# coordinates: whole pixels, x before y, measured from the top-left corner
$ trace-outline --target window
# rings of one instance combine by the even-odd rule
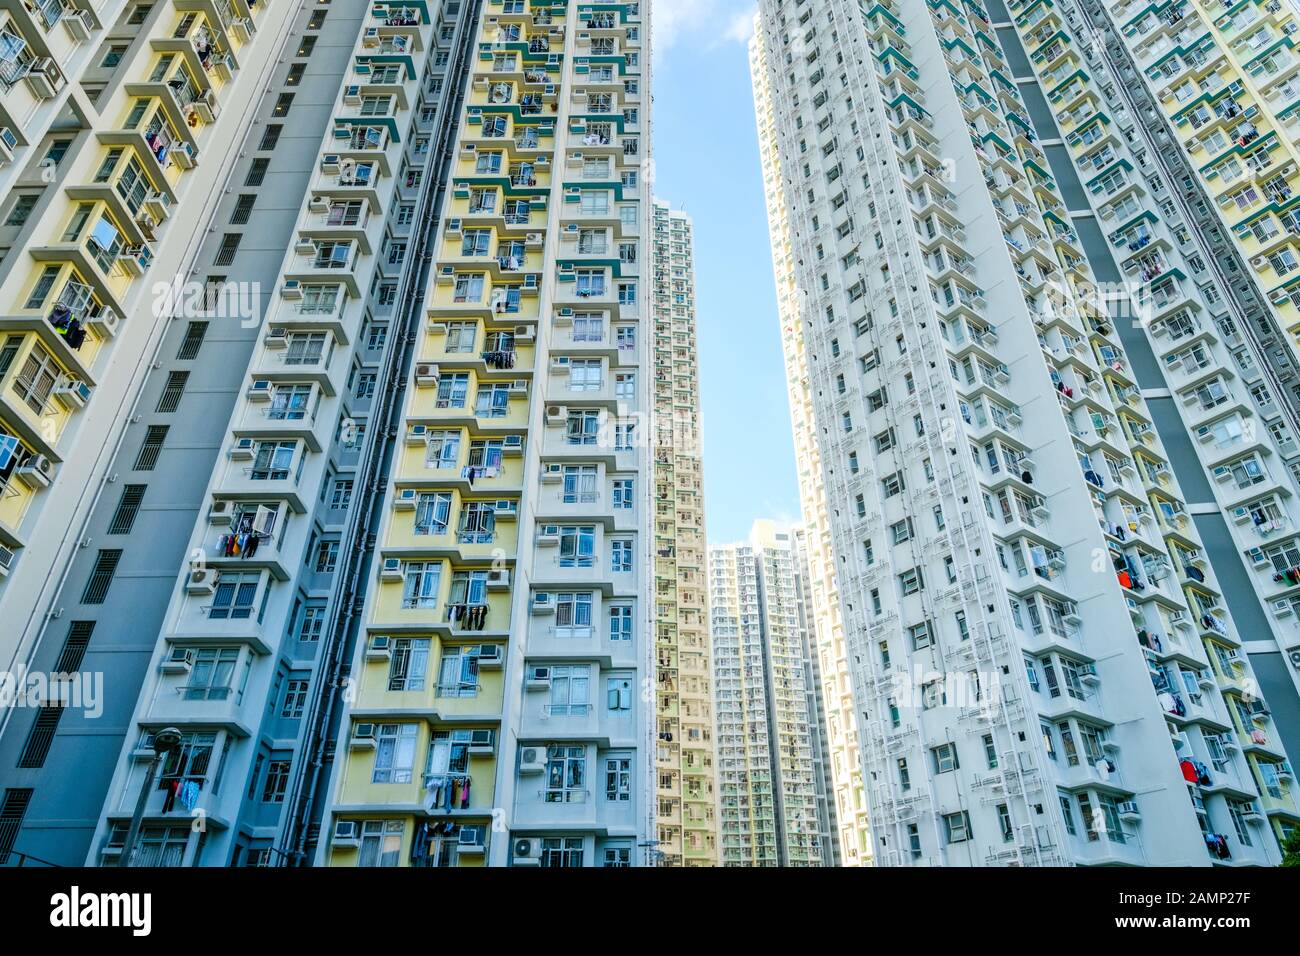
[[[959,767],[958,758],[955,743],[945,743],[931,749],[932,756],[936,774],[951,772]]]
[[[240,225],[247,224],[257,199],[256,194],[241,194],[238,199],[235,208],[231,213],[230,224]],[[229,264],[228,263],[215,263],[217,264]]]
[[[404,581],[403,608],[431,608],[436,607],[442,567],[440,562],[413,561],[406,564]]]
[[[245,180],[245,186],[252,187],[262,186],[270,161],[268,158],[255,158],[251,164]]]
[[[544,797],[546,803],[563,802],[582,802],[586,797],[585,782],[585,747],[552,745],[547,748],[546,785]]]
[[[58,704],[39,707],[17,763],[18,768],[39,768],[43,767],[53,742],[59,721],[64,708]]]
[[[969,819],[967,812],[963,811],[943,815],[943,820],[946,840],[949,844],[965,842],[971,838]]]
[[[548,716],[584,716],[590,711],[590,681],[589,670],[586,665],[556,665],[551,668],[550,700],[545,710]]]
[[[560,567],[592,567],[595,563],[594,547],[595,543],[595,528],[592,524],[583,526],[564,526],[559,529],[559,556],[558,561]]]
[[[54,386],[63,376],[62,370],[42,344],[35,344],[12,385],[12,389],[27,405],[35,413],[44,414]]]
[[[558,637],[575,638],[583,638],[590,637],[592,633],[592,612],[593,596],[591,592],[558,592],[556,596],[556,633]]]
[[[333,573],[336,569],[339,550],[339,541],[323,541],[318,544],[314,567],[315,573]]]
[[[166,385],[161,394],[156,409],[157,413],[171,413],[176,411],[178,407],[190,374],[188,371],[174,371],[169,373]]]
[[[107,69],[115,68],[121,61],[130,46],[124,45],[116,44],[109,47],[100,63],[100,67]]]
[[[197,358],[208,328],[208,323],[201,321],[192,321],[188,323],[185,335],[177,355],[177,360],[192,360]]]
[[[37,202],[39,196],[32,194],[18,195],[4,222],[4,226],[21,226],[25,224]]]
[[[564,868],[580,868],[583,864],[583,837],[563,837],[561,838],[545,838],[542,842],[543,851],[541,865],[545,867]]]
[[[285,719],[300,719],[304,713],[309,685],[308,680],[289,680],[286,685],[280,712],[280,716]]]
[[[214,259],[214,265],[221,266],[226,266],[232,263],[238,250],[243,234],[235,233],[225,233],[223,237],[219,248]]]
[[[619,711],[630,712],[632,703],[632,679],[627,677],[613,677],[606,680],[606,705],[608,710],[615,712]]]
[[[372,783],[387,783],[404,784],[412,781],[418,731],[418,727],[415,723],[403,724],[382,724],[377,726],[376,741],[376,753],[372,779]]]
[[[98,551],[96,560],[82,595],[82,603],[88,605],[98,605],[104,603],[117,566],[123,553],[121,549],[102,549]]]
[[[108,529],[107,533],[111,535],[122,535],[130,533],[139,510],[147,485],[126,485]]]
[[[391,654],[389,668],[388,691],[421,691],[425,688],[431,644],[431,638],[396,638],[390,640]]]
[[[609,631],[609,638],[613,641],[631,641],[633,634],[632,606],[628,605],[611,605],[608,610],[610,626]]]
[[[249,619],[252,615],[252,609],[260,578],[257,573],[222,573],[219,577],[208,615],[209,619]]]
[[[325,621],[326,607],[322,604],[309,604],[304,607],[297,631],[297,640],[306,643],[319,641]]]
[[[266,151],[275,150],[283,128],[282,124],[268,124],[264,131],[258,149]]]
[[[618,758],[607,758],[605,763],[606,787],[606,800],[628,803],[631,799],[631,784],[632,778],[631,759],[623,756]]]
[[[629,540],[613,540],[611,544],[611,555],[612,571],[617,573],[624,572],[631,572],[633,564],[633,542]]]
[[[294,93],[282,93],[278,98],[271,114],[277,118],[287,116],[291,108],[294,98]]]
[[[404,822],[400,820],[376,821],[362,821],[362,833],[361,844],[358,856],[358,866],[367,867],[397,867],[400,863],[400,853],[404,830]]]
[[[613,506],[616,510],[623,509],[630,509],[634,507],[633,490],[633,479],[616,479],[613,483]]]
[[[262,802],[275,804],[283,803],[290,775],[290,760],[272,760],[267,765],[267,771],[261,797]]]
[[[162,426],[149,426],[143,443],[135,461],[133,468],[137,471],[152,471],[156,464],[163,444],[170,426]]]

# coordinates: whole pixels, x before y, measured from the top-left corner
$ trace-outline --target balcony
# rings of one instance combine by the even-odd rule
[[[354,273],[361,253],[357,243],[345,240],[340,241],[326,240],[318,242],[306,240],[295,245],[295,254],[286,265],[284,278],[297,280],[301,283],[341,283],[347,290],[349,298],[361,298],[361,289]]]

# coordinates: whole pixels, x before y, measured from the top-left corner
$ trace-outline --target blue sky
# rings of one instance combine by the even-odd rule
[[[710,544],[744,539],[754,518],[798,519],[799,502],[749,75],[747,45],[755,3],[751,0],[654,0],[654,106],[656,195],[690,214],[694,219],[707,533]]]

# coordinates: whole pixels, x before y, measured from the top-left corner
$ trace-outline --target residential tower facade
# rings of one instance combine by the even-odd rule
[[[690,217],[656,201],[653,220],[655,473],[654,524],[656,574],[654,598],[656,663],[658,848],[662,865],[717,865],[717,801],[713,726],[711,661],[708,622],[697,329],[696,325],[693,223]]]
[[[1165,375],[1185,325],[1219,345],[1225,328],[1211,317],[1224,298],[1203,258],[1176,270],[1164,259],[1121,273],[1069,156],[1049,127],[1003,11],[974,4],[824,2],[793,8],[763,2],[752,50],[775,258],[788,279],[780,300],[791,383],[812,415],[818,460],[825,499],[805,502],[812,515],[825,514],[849,660],[876,861],[886,865],[968,865],[1273,863],[1297,818],[1290,764],[1246,651],[1237,607],[1261,604],[1237,550],[1222,546],[1213,512],[1232,522],[1241,498],[1293,482],[1269,429],[1238,427],[1254,411],[1238,370],[1206,353],[1203,380],[1218,374],[1231,406]],[[1260,364],[1254,340],[1231,324],[1244,355]],[[1194,255],[1191,230],[1160,249]]]

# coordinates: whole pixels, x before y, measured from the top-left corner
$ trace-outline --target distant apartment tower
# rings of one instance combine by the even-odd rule
[[[715,770],[710,644],[708,630],[706,562],[692,220],[657,200],[654,205],[652,245],[654,332],[654,538],[655,558],[656,754],[657,848],[661,865],[718,865]]]
[[[760,140],[794,414],[816,437],[798,444],[805,505],[814,533],[826,537],[846,648],[876,863],[886,865],[1271,864],[1299,819],[1284,743],[1296,696],[1278,649],[1295,645],[1292,616],[1271,594],[1289,586],[1293,431],[1265,365],[1260,336],[1211,266],[1212,248],[1154,165],[1155,134],[1124,105],[1124,85],[1096,53],[1065,56],[1076,41],[1060,2],[1016,5],[1017,24],[999,4],[812,0],[797,7],[763,0],[751,50]],[[1043,32],[1031,66],[1019,39],[1045,17],[1067,20]],[[1262,650],[1258,675],[1247,653]]]
[[[822,755],[813,752],[820,739],[817,713],[810,713],[811,663],[805,656],[808,645],[803,616],[803,576],[791,532],[763,519],[755,523],[748,543],[709,546],[710,614],[714,660],[721,860],[723,866],[824,866],[834,862],[824,856],[826,839],[834,830],[824,801]]]

